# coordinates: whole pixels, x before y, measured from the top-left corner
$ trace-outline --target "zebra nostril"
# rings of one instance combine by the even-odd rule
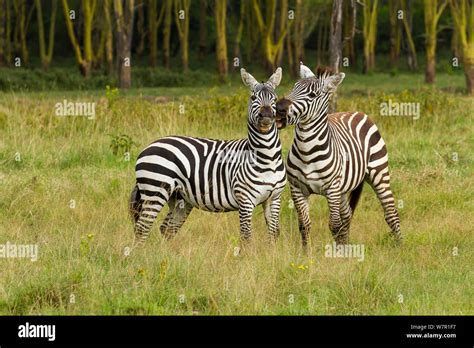
[[[277,113],[280,114],[286,114],[288,110],[289,109],[284,106],[277,106]]]

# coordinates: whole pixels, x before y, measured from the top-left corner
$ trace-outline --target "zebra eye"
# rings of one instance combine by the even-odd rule
[[[309,97],[314,98],[316,97],[316,94],[313,92],[312,91],[309,95]]]
[[[255,101],[257,97],[254,95],[253,95],[250,97],[252,101]]]

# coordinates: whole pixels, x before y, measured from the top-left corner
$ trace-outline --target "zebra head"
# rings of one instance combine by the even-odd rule
[[[267,82],[258,83],[256,79],[242,68],[241,71],[241,76],[245,85],[249,87],[251,91],[251,95],[249,99],[248,114],[248,123],[259,132],[264,134],[269,132],[275,122],[277,96],[274,89],[279,85],[282,77],[282,70],[279,66],[275,72],[268,80]]]
[[[300,80],[296,82],[293,89],[288,96],[280,99],[277,103],[277,114],[276,118],[278,127],[283,129],[288,124],[306,123],[310,122],[318,117],[327,114],[330,98],[336,90],[338,85],[343,81],[345,74],[343,73],[332,74],[330,70],[326,69],[318,68],[316,75],[307,67],[301,63],[300,68]]]

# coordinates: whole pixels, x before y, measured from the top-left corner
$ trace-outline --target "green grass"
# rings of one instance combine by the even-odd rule
[[[439,88],[424,88],[421,76],[407,74],[362,76],[349,74],[340,89],[339,110],[363,110],[375,120],[388,146],[393,189],[397,200],[404,201],[400,213],[405,244],[398,248],[391,243],[380,205],[370,188],[365,188],[351,227],[351,242],[365,244],[365,260],[324,258],[324,246],[332,241],[328,226],[328,212],[325,200],[318,196],[311,197],[312,245],[307,255],[301,251],[295,211],[289,207],[289,190],[285,189],[282,212],[282,235],[275,247],[268,247],[261,208],[257,208],[254,219],[254,241],[238,257],[232,256],[239,234],[237,213],[213,214],[195,210],[177,236],[172,241],[163,241],[156,223],[147,245],[127,258],[123,258],[124,248],[132,242],[132,224],[127,211],[128,198],[134,183],[134,160],[141,149],[150,142],[165,135],[180,134],[230,139],[246,136],[247,91],[235,82],[223,87],[170,89],[136,89],[115,97],[102,91],[0,93],[0,243],[39,244],[39,259],[35,262],[23,259],[0,259],[0,314],[398,314],[474,314],[472,279],[473,250],[472,219],[474,190],[473,173],[472,99],[456,93],[464,84],[462,76],[439,74]],[[97,102],[95,119],[54,116],[54,104],[64,99]],[[421,102],[421,119],[379,116],[379,104],[388,98],[398,101]],[[110,147],[113,135],[128,134],[137,145],[131,147],[131,162],[124,161],[123,154],[114,155]],[[285,155],[292,141],[293,130],[289,128],[281,132]],[[289,90],[290,81],[277,91],[281,95]],[[179,105],[185,105],[185,114],[179,114]],[[21,161],[15,161],[15,153],[20,153]],[[75,200],[75,209],[70,208],[70,200]],[[166,95],[164,99],[149,97]]]

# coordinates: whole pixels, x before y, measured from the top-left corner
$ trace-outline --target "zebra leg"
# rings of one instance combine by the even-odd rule
[[[156,219],[163,206],[167,202],[159,201],[145,201],[141,203],[141,209],[140,214],[137,221],[135,225],[135,239],[133,244],[135,247],[144,244],[148,237],[153,223]]]
[[[342,197],[339,187],[327,189],[326,196],[329,207],[329,227],[334,238],[337,244],[347,244],[347,235],[343,235],[343,232],[342,228],[343,224],[341,216],[341,203]]]
[[[279,226],[280,214],[281,198],[279,195],[276,199],[271,197],[263,203],[264,207],[264,213],[266,222],[268,229],[270,240],[272,243],[276,241],[280,233],[280,224]]]
[[[340,212],[341,222],[341,226],[338,234],[337,241],[338,244],[348,244],[350,224],[353,214],[350,203],[350,199],[346,194],[342,194],[341,197]]]
[[[390,187],[390,178],[388,168],[386,165],[382,170],[368,169],[369,174],[365,177],[374,190],[384,210],[384,217],[391,230],[393,236],[397,242],[401,242],[403,240],[400,229],[400,221],[393,194]]]
[[[240,227],[241,241],[250,241],[252,234],[251,228],[252,220],[252,213],[255,206],[251,201],[246,201],[242,202],[239,202],[239,211]]]
[[[193,206],[187,202],[180,196],[174,196],[168,201],[169,211],[166,217],[160,227],[160,232],[166,239],[170,239],[177,233],[184,223],[192,210]]]
[[[301,234],[302,240],[302,245],[305,249],[308,243],[310,230],[311,228],[311,223],[309,215],[309,209],[308,196],[303,193],[298,186],[290,184],[291,192],[293,202],[297,212],[298,218],[299,230]]]

